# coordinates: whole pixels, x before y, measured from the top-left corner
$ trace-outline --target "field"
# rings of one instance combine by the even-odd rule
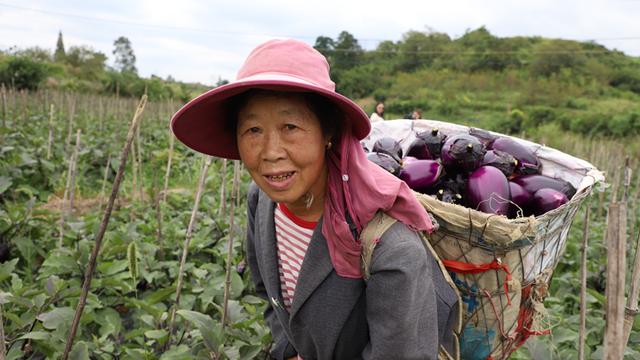
[[[113,184],[117,182],[128,130],[139,101],[135,99],[60,92],[17,92],[3,89],[0,114],[0,311],[6,359],[59,358],[64,352],[78,302],[82,296],[82,284],[97,239],[102,242],[91,284],[70,356],[75,359],[240,359],[265,358],[270,346],[270,336],[262,318],[263,301],[254,295],[243,257],[246,205],[244,200],[249,177],[238,164],[203,157],[172,141],[168,126],[170,116],[181,105],[176,102],[146,102],[123,170],[125,175],[110,216],[105,216]],[[640,220],[640,175],[634,170],[627,187],[623,180],[625,158],[629,158],[629,168],[638,170],[640,146],[632,140],[596,139],[561,131],[553,124],[545,124],[534,133],[521,135],[587,160],[606,173],[608,182],[579,211],[571,229],[565,255],[556,269],[546,302],[553,335],[531,339],[511,358],[522,359],[577,359],[579,330],[581,245],[586,208],[590,207],[587,290],[586,358],[602,359],[605,324],[605,274],[607,247],[604,242],[608,204],[628,192],[627,267],[631,270]],[[640,321],[635,322],[624,358],[640,359]],[[108,217],[109,222],[101,239],[100,227]]]

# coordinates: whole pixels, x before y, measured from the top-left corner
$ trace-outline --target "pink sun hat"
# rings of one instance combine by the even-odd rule
[[[238,72],[236,80],[230,83],[205,92],[189,102],[174,114],[171,120],[171,128],[175,136],[188,147],[201,153],[229,159],[240,159],[234,132],[225,126],[229,112],[228,103],[231,98],[251,89],[261,89],[296,92],[312,92],[328,98],[344,115],[344,120],[350,123],[354,135],[359,141],[370,133],[370,123],[368,117],[361,107],[348,98],[335,91],[335,83],[330,79],[328,62],[324,56],[312,47],[302,41],[288,39],[284,40],[270,40],[256,47],[250,54]]]

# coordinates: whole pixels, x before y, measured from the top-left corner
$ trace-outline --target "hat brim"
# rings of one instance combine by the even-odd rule
[[[226,104],[230,98],[251,89],[261,89],[298,92],[313,92],[324,96],[333,102],[345,115],[345,120],[350,122],[353,135],[359,140],[365,138],[370,132],[370,123],[367,115],[360,107],[348,98],[336,92],[323,88],[299,78],[288,75],[270,73],[252,76],[210,90],[193,99],[176,112],[171,120],[171,129],[177,138],[187,146],[196,151],[213,156],[231,159],[240,159],[235,135],[226,128],[227,108]]]

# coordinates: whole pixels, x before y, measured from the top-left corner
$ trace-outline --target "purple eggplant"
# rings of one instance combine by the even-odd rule
[[[400,162],[403,156],[403,151],[401,147],[399,142],[392,138],[388,137],[383,137],[374,143],[372,148],[372,152],[385,153],[391,156],[398,162]]]
[[[465,198],[468,206],[479,211],[507,216],[509,212],[509,208],[510,192],[509,183],[505,175],[497,168],[490,166],[482,166],[474,171],[469,177],[467,183],[466,194]]]
[[[498,150],[510,154],[518,160],[518,166],[516,167],[516,171],[522,174],[538,174],[540,171],[540,164],[538,159],[534,152],[510,138],[502,137],[494,140],[489,148],[491,150]]]
[[[441,133],[438,128],[434,128],[431,130],[417,133],[416,136],[417,140],[421,140],[426,146],[431,159],[436,159],[440,157],[441,150],[444,143],[446,139],[446,135]]]
[[[576,189],[568,182],[563,180],[557,179],[542,175],[534,174],[524,175],[512,179],[512,182],[516,183],[524,188],[528,193],[533,194],[543,188],[550,188],[564,193],[570,200],[576,192]]]
[[[508,177],[512,175],[515,169],[519,162],[511,155],[505,152],[498,150],[488,150],[483,158],[482,165],[487,165],[495,167],[499,169]]]
[[[470,128],[469,130],[469,134],[479,139],[485,146],[490,147],[494,140],[495,140],[499,137],[495,135],[494,135],[487,131],[482,129],[474,128]]]
[[[411,156],[406,156],[402,159],[401,163],[403,166],[417,160],[419,160],[418,158]]]
[[[531,204],[532,194],[526,191],[523,187],[518,184],[514,182],[510,181],[509,183],[511,200],[513,204],[511,204],[511,208],[510,217],[516,218],[519,212],[521,216],[527,216],[530,202]]]
[[[401,167],[400,163],[394,158],[388,154],[384,153],[371,152],[367,154],[368,160],[376,164],[396,176],[399,174]]]
[[[568,198],[564,193],[554,189],[550,188],[543,188],[536,191],[533,195],[531,205],[531,209],[534,215],[538,216],[557,208],[562,205],[568,202]]]
[[[442,148],[441,156],[442,162],[446,170],[451,173],[470,173],[481,166],[482,161],[486,152],[485,146],[475,137],[465,134],[461,134],[447,138]]]
[[[434,159],[430,152],[427,144],[425,140],[420,138],[416,138],[409,147],[407,152],[407,156],[411,156],[420,159]]]
[[[404,165],[399,174],[399,178],[406,182],[409,187],[417,191],[423,191],[436,183],[442,172],[442,167],[439,162],[432,160],[416,160]]]

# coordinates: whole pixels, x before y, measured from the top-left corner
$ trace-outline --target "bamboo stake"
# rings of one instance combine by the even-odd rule
[[[2,84],[0,90],[1,95],[2,99],[2,111],[3,109],[2,124],[3,128],[6,128],[6,121],[8,114],[7,104],[6,89],[4,85],[5,84]]]
[[[50,104],[49,115],[49,130],[48,134],[47,153],[46,157],[48,161],[51,157],[51,153],[53,140],[53,136],[54,112],[54,108],[55,108],[54,104]]]
[[[220,188],[220,206],[218,216],[219,218],[223,218],[226,212],[226,181],[227,165],[228,159],[223,159],[221,182],[222,181]]]
[[[223,304],[223,311],[221,320],[223,328],[226,326],[228,311],[228,303],[230,294],[231,276],[231,266],[233,259],[233,248],[234,234],[235,202],[236,192],[239,187],[238,185],[240,168],[239,167],[239,161],[235,160],[234,163],[234,168],[233,179],[230,202],[230,212],[229,235],[227,251],[227,257],[225,281]]]
[[[67,136],[65,142],[65,152],[68,149],[71,137],[74,124],[75,109],[76,105],[75,97],[70,100],[68,119],[67,122]]]
[[[164,182],[164,184],[162,192],[162,202],[165,202],[167,197],[168,185],[170,176],[172,160],[174,149],[174,137],[171,133],[170,136],[170,144],[168,158],[165,175]]]
[[[74,340],[86,301],[101,245],[113,208],[124,174],[126,162],[133,138],[140,116],[144,110],[147,100],[146,96],[142,96],[132,120],[120,158],[120,165],[112,187],[112,191],[106,208],[103,217],[88,264],[86,269],[81,293],[63,355],[61,360],[67,360],[73,345]]]
[[[204,162],[198,184],[194,205],[184,241],[176,288],[175,302],[171,314],[170,320],[169,337],[173,334],[175,327],[175,317],[177,309],[179,305],[182,285],[184,276],[184,270],[193,228],[195,221],[207,173],[212,161],[212,157],[207,156]]]
[[[74,204],[75,194],[76,180],[77,166],[79,153],[80,139],[81,129],[77,129],[76,140],[71,170],[70,190],[69,197],[69,208],[70,212],[74,212]]]
[[[136,152],[136,147],[134,142],[132,145],[131,151],[132,161],[132,200],[134,201],[136,200],[138,195],[137,186],[138,178],[137,180],[138,172],[138,166]]]
[[[142,118],[136,132],[136,145],[137,151],[136,149],[137,160],[136,160],[138,167],[138,178],[139,180],[138,184],[139,198],[142,203],[144,201],[143,180],[143,173],[142,168],[143,170],[142,159],[142,150],[140,142],[140,135],[142,123]],[[146,91],[145,94],[146,96]]]
[[[99,199],[99,212],[102,211],[103,202],[104,198],[104,193],[106,186],[108,175],[110,168],[111,154],[109,154],[105,168],[104,173]]]
[[[590,202],[587,202],[586,210],[584,216],[583,237],[581,250],[582,254],[581,263],[581,281],[580,304],[580,322],[579,335],[578,360],[584,360],[584,352],[586,332],[586,315],[587,307],[586,300],[587,278],[587,255],[589,232]]]
[[[607,265],[606,276],[607,282],[605,291],[606,305],[606,322],[604,340],[604,359],[609,360],[618,360],[623,358],[624,350],[624,305],[625,301],[624,296],[624,291],[626,264],[626,207],[624,203],[615,202],[610,204],[609,209],[606,243],[607,249]]]
[[[628,343],[631,331],[635,318],[639,312],[638,305],[638,299],[640,295],[640,230],[638,233],[636,240],[636,251],[634,259],[633,272],[624,314],[624,347]]]

